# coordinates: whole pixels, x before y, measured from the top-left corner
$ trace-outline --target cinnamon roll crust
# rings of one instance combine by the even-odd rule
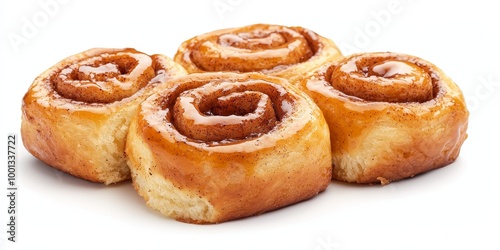
[[[182,43],[173,59],[187,69],[191,73],[224,71],[235,72],[258,72],[287,79],[293,84],[304,75],[328,61],[337,60],[343,56],[333,41],[321,36],[310,30],[302,27],[290,27],[278,25],[262,24],[255,24],[242,27],[225,29],[214,31],[194,37]]]
[[[108,184],[130,179],[130,172],[124,156],[125,138],[132,115],[140,102],[146,98],[157,86],[174,77],[186,74],[184,69],[165,56],[159,55],[150,56],[133,49],[90,49],[90,50],[68,57],[44,72],[36,78],[23,98],[21,132],[23,143],[28,151],[34,156],[50,166],[86,180]]]
[[[332,146],[333,178],[350,182],[367,183],[381,182],[385,184],[450,164],[458,157],[462,145],[467,136],[468,113],[464,98],[459,87],[436,66],[417,57],[394,53],[366,53],[351,56],[336,63],[326,65],[301,83],[301,88],[311,96],[322,110],[329,125]],[[360,63],[359,57],[366,61],[376,61],[370,65],[396,64],[403,63],[412,67],[399,77],[410,79],[409,85],[415,84],[427,90],[416,89],[414,93],[411,88],[408,93],[398,94],[401,83],[391,77],[380,79],[380,74],[368,72],[373,69],[355,66]],[[373,92],[382,98],[387,95],[387,102],[374,98]],[[395,65],[396,69],[387,69],[384,75],[390,70],[397,71],[402,65]],[[345,83],[357,86],[341,86]],[[338,73],[343,68],[344,72]]]
[[[311,198],[326,188],[331,178],[331,160],[328,128],[320,111],[309,98],[302,94],[283,80],[258,74],[207,73],[192,75],[178,79],[175,86],[150,97],[142,104],[136,120],[132,124],[127,143],[127,150],[135,188],[147,200],[150,207],[178,220],[197,223],[216,223],[258,214]],[[273,128],[266,132],[251,132],[244,136],[232,136],[223,139],[210,137],[194,138],[178,128],[182,127],[175,124],[175,99],[193,88],[201,92],[211,89],[201,99],[217,94],[219,90],[224,89],[228,92],[223,95],[232,97],[233,93],[243,93],[243,98],[247,98],[257,92],[269,97],[273,105],[276,120]],[[224,114],[217,119],[231,121],[231,115]],[[210,128],[218,124],[204,123]],[[229,129],[237,134],[243,131]],[[252,123],[244,126],[255,127]],[[255,119],[265,124],[265,120]],[[202,123],[203,117],[196,122]]]

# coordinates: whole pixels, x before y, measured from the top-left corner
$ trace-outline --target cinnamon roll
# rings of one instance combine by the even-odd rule
[[[321,109],[329,125],[332,149],[333,178],[349,182],[366,183],[380,183],[385,184],[450,164],[458,157],[462,145],[467,136],[468,117],[469,113],[462,93],[458,86],[435,65],[416,56],[387,52],[355,54],[339,61],[328,64],[319,69],[300,84],[300,88],[313,98]]]
[[[310,72],[327,62],[339,59],[342,55],[334,42],[305,28],[263,24],[256,24],[248,26],[218,30],[194,37],[182,43],[173,59],[186,68],[189,73],[202,72],[229,71],[234,72],[257,72],[285,78],[294,83],[305,74]]]
[[[92,49],[66,58],[44,72],[36,78],[23,98],[22,107],[22,121],[21,132],[24,145],[31,154],[50,166],[86,180],[108,184],[131,178],[124,154],[125,138],[132,115],[136,110],[139,103],[152,93],[154,88],[172,78],[186,74],[185,70],[170,59],[161,55],[148,55],[133,49]]]
[[[255,73],[238,74],[234,73],[205,73],[190,75],[176,79],[172,87],[161,89],[142,103],[130,126],[126,147],[134,187],[147,202],[148,206],[178,220],[193,223],[217,223],[262,213],[310,198],[325,190],[331,179],[331,159],[328,127],[321,112],[311,99],[283,79]]]

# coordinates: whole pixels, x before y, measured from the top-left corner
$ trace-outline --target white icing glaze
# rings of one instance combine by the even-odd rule
[[[373,72],[374,72],[383,77],[389,78],[398,75],[408,75],[413,73],[415,69],[406,63],[398,61],[387,61],[373,67]]]
[[[203,114],[195,107],[195,98],[203,98],[203,95],[209,94],[206,89],[216,90],[221,88],[210,88],[211,84],[207,84],[199,88],[200,92],[196,89],[190,92],[188,96],[179,96],[179,101],[184,111],[183,115],[185,119],[192,120],[195,125],[205,125],[209,126],[214,125],[229,125],[240,124],[246,121],[255,119],[261,116],[265,111],[266,105],[269,101],[269,97],[265,94],[253,91],[241,92],[234,92],[225,96],[220,97],[219,100],[226,100],[239,97],[251,92],[258,93],[260,97],[260,99],[254,111],[243,116],[235,115],[222,116],[220,115],[209,115]]]
[[[347,73],[350,73],[358,71],[358,68],[356,62],[353,60],[349,60],[349,61],[341,66],[340,70]]]
[[[78,69],[79,72],[92,76],[94,74],[100,74],[109,72],[113,73],[120,74],[120,72],[116,64],[112,63],[106,63],[108,64],[100,65],[96,67],[85,65],[80,66]]]

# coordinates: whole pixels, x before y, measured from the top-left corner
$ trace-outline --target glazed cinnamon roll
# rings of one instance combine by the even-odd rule
[[[229,71],[234,72],[260,72],[266,74],[286,78],[293,84],[305,74],[310,72],[327,62],[339,59],[342,55],[333,41],[321,36],[310,30],[300,27],[291,27],[276,25],[258,24],[248,26],[218,30],[194,37],[182,43],[173,59],[186,68],[189,73],[202,72]]]
[[[307,79],[303,80],[300,85],[301,89],[311,96],[322,110],[330,128],[332,150],[333,178],[349,182],[366,183],[380,183],[385,184],[450,164],[458,157],[462,145],[467,136],[468,112],[462,92],[457,85],[436,66],[420,58],[414,56],[394,53],[365,53],[350,56],[340,61],[325,65]]]
[[[193,223],[217,223],[262,213],[310,198],[325,190],[331,179],[331,159],[328,127],[321,112],[311,99],[282,79],[254,73],[241,74],[231,73],[206,73],[190,75],[176,79],[173,87],[160,90],[142,103],[130,127],[126,147],[134,187],[151,208],[177,220]]]
[[[36,78],[23,98],[22,109],[23,113],[21,131],[23,143],[28,151],[34,156],[50,166],[80,178],[95,182],[108,184],[117,182],[131,178],[124,154],[125,138],[131,118],[141,101],[151,94],[154,88],[177,76],[186,75],[185,70],[170,59],[161,55],[150,56],[134,49],[91,49],[84,52],[68,57],[47,70]]]

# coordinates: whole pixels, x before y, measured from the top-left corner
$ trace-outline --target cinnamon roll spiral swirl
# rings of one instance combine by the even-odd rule
[[[339,59],[342,55],[333,41],[321,36],[310,30],[300,27],[291,27],[276,25],[258,24],[248,26],[218,30],[194,37],[182,43],[173,59],[186,68],[189,73],[202,72],[229,71],[234,72],[259,72],[288,79],[291,83],[295,83],[300,77],[327,62]]]
[[[131,125],[126,147],[134,186],[150,207],[178,220],[194,223],[216,223],[261,213],[279,208],[314,196],[325,189],[331,180],[331,159],[328,127],[321,112],[311,99],[283,79],[254,73],[241,74],[231,73],[203,73],[177,78],[173,87],[162,89],[144,101]]]
[[[325,65],[307,79],[301,81],[300,88],[312,97],[322,110],[329,125],[332,147],[333,175],[335,179],[351,182],[366,183],[380,182],[384,184],[450,164],[458,157],[462,145],[467,136],[468,112],[462,92],[457,85],[436,66],[420,58],[414,56],[388,52],[386,53],[366,53],[352,55],[340,61]]]
[[[36,78],[23,98],[22,111],[23,111],[21,132],[24,145],[30,153],[50,166],[86,180],[108,184],[130,179],[130,172],[126,164],[124,152],[125,138],[132,115],[140,102],[150,95],[154,88],[177,76],[186,75],[185,70],[170,59],[161,55],[150,56],[134,49],[91,49],[84,52],[68,57],[44,72]]]

